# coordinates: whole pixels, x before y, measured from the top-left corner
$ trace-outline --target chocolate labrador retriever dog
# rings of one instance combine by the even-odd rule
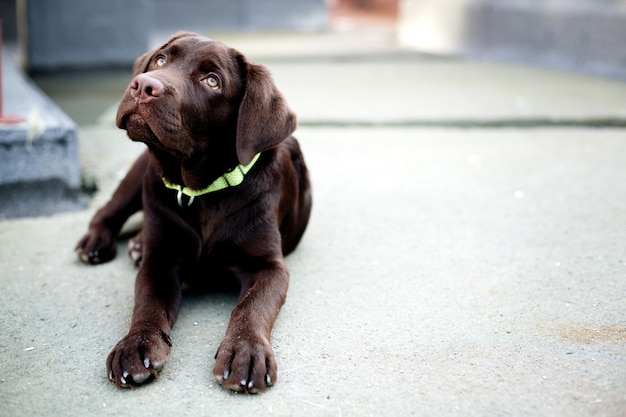
[[[135,303],[129,332],[113,349],[106,362],[109,379],[120,387],[134,387],[157,377],[165,362],[172,346],[170,335],[180,308],[183,281],[209,288],[220,281],[235,278],[240,286],[239,300],[231,315],[225,336],[216,353],[213,374],[224,387],[234,391],[261,392],[277,381],[277,364],[270,343],[272,326],[286,296],[289,276],[283,257],[295,248],[306,228],[311,208],[311,195],[308,173],[297,141],[291,135],[296,127],[296,117],[274,84],[267,68],[251,62],[239,52],[223,44],[192,33],[178,33],[163,46],[138,58],[132,79],[119,105],[116,121],[118,127],[126,130],[130,139],[147,144],[147,151],[138,158],[107,204],[96,213],[76,249],[81,261],[92,264],[109,261],[116,255],[116,236],[131,213],[144,209],[143,228],[129,244],[129,253],[139,266],[135,288]]]

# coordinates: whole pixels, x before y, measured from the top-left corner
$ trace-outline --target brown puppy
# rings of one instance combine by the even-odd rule
[[[308,173],[297,142],[291,135],[296,127],[296,118],[263,66],[253,64],[239,52],[220,43],[192,33],[178,33],[160,48],[142,55],[135,63],[133,78],[119,105],[116,122],[132,140],[146,143],[148,149],[134,164],[109,201],[92,219],[88,232],[79,242],[76,249],[82,261],[94,264],[108,261],[116,255],[116,237],[127,218],[139,209],[144,211],[143,229],[131,243],[129,252],[139,265],[135,288],[135,303],[129,332],[114,348],[106,360],[109,379],[121,387],[135,386],[157,377],[172,347],[170,333],[180,308],[182,281],[207,286],[234,276],[241,286],[238,304],[233,310],[225,337],[218,349],[213,374],[224,387],[235,391],[262,392],[277,380],[277,365],[270,343],[271,328],[286,296],[289,278],[283,256],[295,248],[306,228],[311,208],[311,197]]]

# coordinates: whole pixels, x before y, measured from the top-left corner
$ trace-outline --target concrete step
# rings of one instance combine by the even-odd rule
[[[81,183],[80,166],[78,156],[77,126],[46,96],[26,77],[22,73],[12,61],[10,54],[4,53],[3,58],[4,113],[18,116],[24,120],[19,124],[0,124],[0,205],[0,217],[12,217],[26,215],[41,215],[83,207],[78,195]]]

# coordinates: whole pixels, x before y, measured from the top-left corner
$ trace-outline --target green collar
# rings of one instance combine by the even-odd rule
[[[252,168],[259,158],[262,153],[257,153],[247,166],[238,165],[231,171],[218,178],[206,188],[199,190],[195,190],[176,184],[171,184],[164,178],[161,179],[166,187],[178,191],[177,200],[179,206],[183,208],[182,199],[182,194],[183,194],[189,197],[188,207],[192,204],[195,198],[209,193],[240,185],[244,180],[246,175]]]

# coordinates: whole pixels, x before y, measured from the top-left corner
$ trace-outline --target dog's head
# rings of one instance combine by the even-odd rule
[[[144,142],[152,149],[184,164],[189,161],[202,161],[227,168],[239,164],[247,165],[257,153],[275,146],[291,135],[296,127],[296,116],[289,108],[282,94],[277,90],[269,73],[265,67],[251,63],[244,55],[225,45],[193,33],[178,33],[161,47],[138,58],[134,66],[133,79],[126,90],[119,106],[116,121],[118,127],[126,129],[131,139]]]

